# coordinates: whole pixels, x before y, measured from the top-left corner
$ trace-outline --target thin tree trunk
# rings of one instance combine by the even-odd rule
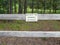
[[[55,0],[53,0],[53,13],[56,13],[56,7]]]
[[[45,13],[45,0],[44,1],[44,12],[42,13]]]
[[[51,0],[50,1],[50,9],[49,13],[51,13],[51,7],[52,3],[51,5]]]
[[[34,6],[33,0],[32,1],[32,14],[33,12],[34,8],[33,4]]]
[[[42,13],[40,12],[39,12],[39,8],[40,4],[39,6],[39,0],[37,0],[37,13]]]
[[[19,0],[19,6],[18,13],[21,14],[22,14],[22,0]]]
[[[12,14],[12,0],[9,0],[9,13]]]
[[[24,0],[24,14],[27,13],[27,2],[28,1]]]
[[[11,1],[7,0],[8,1],[7,6],[7,12],[5,13],[9,14],[9,6],[10,8],[9,3]]]
[[[16,0],[14,0],[14,13],[17,13],[16,8]]]

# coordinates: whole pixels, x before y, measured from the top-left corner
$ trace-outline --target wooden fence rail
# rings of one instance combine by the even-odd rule
[[[58,31],[0,31],[0,38],[1,36],[6,37],[60,37],[60,32]]]
[[[26,20],[26,14],[0,14],[0,20]],[[38,20],[60,20],[60,14],[35,14],[38,16]],[[29,14],[28,13],[28,15],[29,15]]]

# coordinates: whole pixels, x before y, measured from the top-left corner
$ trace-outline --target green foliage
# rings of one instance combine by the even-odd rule
[[[45,13],[43,12],[46,10],[53,10],[53,13],[56,13],[57,10],[60,10],[60,0],[0,0],[0,14],[7,13],[24,13],[23,9],[24,10],[25,9],[26,11],[28,7],[31,9],[35,9],[40,10],[38,9],[43,10],[41,9],[45,10],[41,12]],[[26,7],[25,1],[28,1],[26,2],[27,4],[27,5]],[[35,10],[34,12],[36,12]],[[33,2],[32,3],[32,1],[33,1]],[[18,5],[18,6],[17,7],[17,5]],[[25,6],[24,7],[24,5],[25,5]],[[33,7],[32,8],[32,6],[33,6]],[[28,11],[29,11],[29,10],[28,9]]]

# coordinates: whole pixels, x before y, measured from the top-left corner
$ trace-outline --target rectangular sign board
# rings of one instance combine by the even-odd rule
[[[26,22],[37,22],[38,20],[38,15],[36,14],[26,14]]]

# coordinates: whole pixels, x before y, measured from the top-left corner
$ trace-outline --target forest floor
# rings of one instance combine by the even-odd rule
[[[13,30],[18,31],[16,30],[21,31],[59,31],[60,29],[60,21],[55,21],[57,20],[53,21],[54,20],[50,21],[52,20],[48,21],[47,20],[43,21],[33,22],[27,22],[23,21],[19,20],[21,21],[1,21],[0,19],[0,30],[4,30],[7,31],[5,30],[11,31],[9,30],[15,31]]]
[[[60,38],[32,38],[30,37],[31,38],[26,38],[20,37],[22,38],[14,37],[0,37],[0,45],[60,45]]]

